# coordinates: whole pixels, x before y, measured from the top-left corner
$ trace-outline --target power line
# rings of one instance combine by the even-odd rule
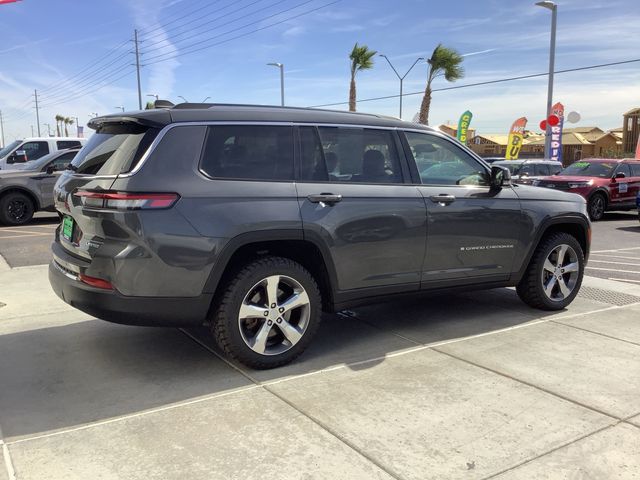
[[[146,65],[150,65],[183,56],[200,51],[211,48],[218,45],[226,43],[281,24],[286,22],[315,12],[335,4],[343,0],[335,0],[317,7],[286,18],[282,20],[260,27],[224,40],[208,45],[203,46],[192,50],[186,51],[176,54],[161,54],[147,58],[148,61],[162,57],[167,57],[151,62],[147,61]],[[232,32],[241,30],[250,25],[263,22],[266,19],[262,19],[255,22],[252,22],[241,27],[236,28],[224,33],[192,44],[184,48],[190,48],[210,41],[214,39]],[[308,0],[302,4],[268,17],[269,18],[297,8],[314,0]]]
[[[549,72],[519,76],[481,82],[441,88],[431,90],[435,92],[453,90],[478,86],[508,82],[545,76],[549,76]],[[559,74],[593,69],[626,64],[640,62],[640,59],[634,59],[616,62],[607,63],[554,71],[555,74]],[[357,100],[357,103],[398,98],[401,95],[390,95],[386,96]],[[349,104],[348,100],[347,102],[340,102],[310,106],[306,108],[318,108],[345,105]],[[404,96],[424,95],[423,91],[408,93],[402,95]]]
[[[208,4],[203,7],[197,9],[187,13],[168,22],[162,25],[157,26],[147,31],[143,29],[138,32],[144,36],[158,30],[163,29],[168,26],[176,22],[193,14],[203,10],[220,2],[222,0],[213,0],[213,2],[208,0],[204,0]]]
[[[279,4],[283,3],[288,0],[279,0],[267,6],[250,12],[243,16],[231,20],[209,29],[208,32],[217,30],[227,25],[231,24],[255,14],[273,7]],[[194,27],[194,29],[198,29],[204,26],[215,22],[234,13],[236,13],[257,3],[265,0],[257,0],[245,6],[232,11]],[[171,43],[175,38],[183,35],[189,32],[182,32],[172,36],[172,37],[152,43],[150,46],[164,44],[166,45],[150,49],[145,49],[145,53],[147,53],[162,49],[166,46],[167,43]],[[182,42],[202,35],[203,31],[198,33],[193,33],[177,42]],[[304,3],[309,3],[314,0],[310,0]],[[270,18],[270,16],[262,19],[263,20]]]
[[[129,40],[126,41],[118,45],[110,50],[105,54],[101,56],[74,74],[58,82],[53,83],[46,86],[41,89],[42,92],[61,87],[62,85],[70,83],[72,79],[76,78],[81,74],[96,66],[104,60],[120,49],[124,46],[128,44]]]
[[[204,15],[188,21],[182,24],[173,26],[173,27],[166,29],[166,28],[152,35],[144,36],[144,41],[147,41],[151,39],[159,36],[188,26],[192,24],[216,14],[232,6],[233,6],[233,1],[225,6]],[[240,8],[246,8],[246,7],[264,0],[256,0],[252,3]],[[206,6],[208,7],[216,5],[219,1],[212,3]]]

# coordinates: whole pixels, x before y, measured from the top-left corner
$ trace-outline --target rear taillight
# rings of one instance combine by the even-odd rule
[[[137,193],[115,192],[101,192],[85,190],[79,190],[74,193],[74,197],[78,198],[82,206],[91,208],[123,210],[154,209],[164,209],[172,207],[179,198],[179,195],[174,193]]]
[[[113,290],[113,285],[109,282],[103,279],[88,276],[83,274],[79,274],[78,279],[82,282],[88,285],[93,287],[102,289]]]

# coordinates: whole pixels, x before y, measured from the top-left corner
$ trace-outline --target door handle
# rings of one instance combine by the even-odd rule
[[[448,205],[452,203],[457,199],[454,195],[446,194],[441,194],[439,195],[434,195],[429,197],[432,202],[441,204],[442,205]]]
[[[308,200],[312,203],[322,203],[331,205],[340,202],[342,199],[342,195],[338,194],[326,193],[319,194],[314,194],[307,196]]]

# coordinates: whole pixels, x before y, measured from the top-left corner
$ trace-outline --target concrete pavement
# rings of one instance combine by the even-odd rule
[[[45,266],[16,268],[0,265],[0,334],[0,415],[4,468],[0,468],[0,479],[179,479],[256,478],[291,479],[342,478],[425,479],[640,478],[640,286],[587,278],[585,292],[565,311],[551,314],[527,308],[510,289],[438,297],[359,308],[347,314],[327,317],[309,351],[295,364],[265,372],[248,371],[221,358],[206,332],[127,327],[99,321],[74,310],[56,298],[48,286]]]

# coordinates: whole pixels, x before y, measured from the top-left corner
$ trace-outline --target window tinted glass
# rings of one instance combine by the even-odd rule
[[[22,145],[19,150],[24,150],[26,154],[27,160],[35,160],[49,153],[49,147],[48,142],[44,141],[36,141],[32,142],[27,142]]]
[[[278,180],[293,180],[293,127],[276,126],[228,125],[230,126],[214,126],[209,129],[200,169],[208,175],[219,178]]]
[[[71,162],[77,154],[77,152],[69,152],[60,156],[53,161],[47,166],[53,166],[56,171],[64,170]]]
[[[20,145],[21,141],[17,140],[13,142],[12,142],[4,147],[4,148],[0,150],[0,158],[1,158],[7,155],[15,148],[19,145]]]
[[[535,166],[531,164],[523,164],[517,171],[516,173],[520,176],[531,176],[535,175]]]
[[[57,141],[57,148],[60,150],[81,147],[81,143],[78,141]]]
[[[632,176],[636,177],[640,177],[640,163],[632,163],[634,164],[630,164],[631,172],[632,172]]]
[[[604,178],[610,178],[616,165],[615,162],[597,162],[577,161],[564,169],[558,175],[565,176],[584,176]]]
[[[320,127],[318,131],[322,145],[329,181],[382,184],[389,183],[402,183],[402,177],[399,159],[392,131],[384,130],[338,127]]]
[[[535,174],[539,176],[549,176],[550,172],[549,165],[545,164],[539,164],[535,165]]]
[[[102,175],[115,175],[131,171],[158,133],[158,129],[153,129],[133,124],[125,125],[105,125],[90,138],[85,146],[75,157],[71,163],[75,167],[76,173]]]
[[[631,173],[630,168],[628,164],[619,164],[615,172],[617,176],[618,173],[623,173],[627,178],[631,176]]]
[[[432,135],[413,132],[406,132],[406,136],[423,184],[448,185],[488,185],[486,169],[471,156],[448,140]]]
[[[326,166],[319,137],[315,127],[300,127],[301,150],[300,167],[300,177],[303,180],[318,181],[327,181],[329,177]]]

